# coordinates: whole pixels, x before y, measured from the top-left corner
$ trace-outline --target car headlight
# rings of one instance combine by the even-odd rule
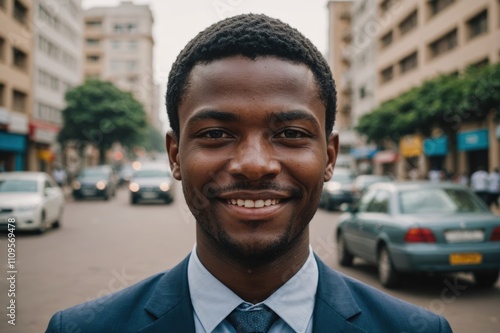
[[[105,189],[107,184],[105,184],[107,183],[103,181],[99,181],[98,183],[97,181],[96,188],[99,190],[103,190]]]
[[[24,212],[36,210],[35,209],[39,206],[35,204],[31,204],[33,205],[28,205],[20,206],[16,209],[19,211]]]
[[[337,182],[330,182],[325,185],[326,190],[330,192],[334,192],[340,189],[341,189],[341,184]]]
[[[139,191],[140,187],[137,183],[131,183],[129,186],[130,191],[135,192]]]
[[[78,181],[76,181],[76,180],[72,182],[72,185],[73,189],[77,190],[80,189],[81,185]]]
[[[161,190],[166,192],[167,191],[170,189],[170,184],[169,184],[165,182],[164,182],[160,184],[159,187]]]

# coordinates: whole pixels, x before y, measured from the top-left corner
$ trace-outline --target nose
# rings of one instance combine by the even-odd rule
[[[228,165],[228,171],[231,175],[253,181],[265,178],[271,178],[277,175],[281,170],[281,165],[277,158],[276,154],[271,142],[267,139],[262,137],[255,137],[243,140],[236,148],[235,152]]]

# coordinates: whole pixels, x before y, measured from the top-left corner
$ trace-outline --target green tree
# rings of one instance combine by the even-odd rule
[[[145,130],[142,135],[139,145],[143,147],[147,151],[151,151],[164,152],[166,151],[165,142],[165,136],[156,128],[150,124],[148,124]]]
[[[385,140],[399,141],[402,136],[419,133],[428,136],[432,128],[439,127],[449,134],[456,130],[463,122],[473,119],[482,119],[490,112],[494,112],[496,121],[500,121],[500,64],[496,64],[478,68],[470,67],[461,74],[448,74],[440,75],[406,92],[394,99],[384,103],[371,112],[361,117],[355,129],[359,133],[366,136],[367,140],[379,144]]]
[[[83,84],[68,91],[65,96],[67,106],[62,112],[64,125],[59,134],[58,140],[62,143],[69,141],[76,141],[81,150],[90,143],[99,148],[101,164],[105,158],[105,152],[116,142],[120,142],[122,146],[130,148],[141,140],[146,126],[146,117],[142,105],[134,98],[132,94],[119,89],[111,83],[97,80],[88,80]]]

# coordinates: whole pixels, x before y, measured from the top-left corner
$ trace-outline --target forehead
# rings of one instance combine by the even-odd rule
[[[306,65],[268,56],[251,59],[241,56],[233,56],[195,65],[189,75],[187,87],[179,107],[179,121],[186,119],[187,114],[201,106],[219,108],[227,103],[233,107],[237,105],[242,107],[249,106],[289,108],[300,104],[322,108],[323,118],[325,111],[313,73]]]

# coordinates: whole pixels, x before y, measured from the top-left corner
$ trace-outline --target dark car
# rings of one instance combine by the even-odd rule
[[[116,192],[117,180],[116,174],[110,166],[104,165],[100,166],[88,167],[82,170],[76,180],[72,182],[73,195],[74,199],[78,200],[87,197],[101,197],[108,200],[114,196]]]
[[[347,168],[335,168],[333,176],[329,182],[325,183],[323,189],[320,202],[320,207],[325,208],[328,210],[334,210],[339,208],[343,204],[349,204],[353,202],[352,185],[353,187],[354,176],[353,172]]]
[[[139,200],[160,200],[166,203],[171,203],[174,198],[174,180],[170,171],[163,165],[157,166],[144,166],[133,174],[129,185],[130,195],[130,203],[135,204],[139,202]]]
[[[493,215],[477,195],[464,186],[446,182],[435,183],[427,182],[393,182],[372,184],[356,205],[340,218],[336,230],[338,261],[340,265],[349,266],[353,264],[354,257],[359,257],[378,266],[379,280],[384,287],[396,287],[403,273],[438,273],[467,272],[472,273],[477,284],[484,287],[493,286],[499,278],[500,260],[500,217]]]

